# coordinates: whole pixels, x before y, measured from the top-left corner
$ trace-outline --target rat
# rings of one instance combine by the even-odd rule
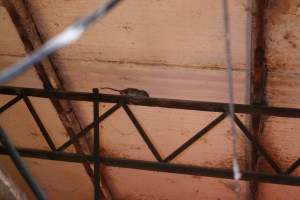
[[[121,95],[133,97],[150,97],[150,95],[145,90],[141,90],[134,88],[128,88],[121,90],[116,89],[108,87],[104,87],[100,89],[106,89],[116,91],[120,93]]]

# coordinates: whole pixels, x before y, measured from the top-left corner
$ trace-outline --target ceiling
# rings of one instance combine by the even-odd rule
[[[106,17],[92,26],[78,42],[55,53],[51,58],[66,90],[81,91],[90,91],[94,88],[109,87],[120,89],[125,88],[137,88],[146,90],[151,96],[158,97],[223,102],[227,102],[228,96],[223,40],[223,22],[222,5],[219,0],[192,0],[184,1],[150,0],[146,1],[132,0],[123,2]],[[299,2],[295,0],[268,3],[265,18],[265,42],[267,74],[265,89],[265,98],[268,105],[292,107],[299,108],[299,71],[300,61],[298,55],[300,24],[300,11]],[[174,199],[235,199],[234,186],[231,180],[153,172],[107,167],[103,167],[102,172],[113,199],[127,200]],[[166,156],[216,117],[219,113],[191,111],[133,106],[131,108],[162,155]],[[93,187],[82,165],[33,159],[24,159],[30,170],[50,199],[93,199]],[[90,12],[103,1],[99,0],[31,0],[26,3],[43,42],[60,32],[77,18]],[[232,0],[230,3],[231,33],[234,75],[234,94],[236,103],[248,103],[250,79],[247,67],[249,48],[249,11],[246,0]],[[154,158],[123,111],[119,110],[101,124],[101,139],[102,151],[105,155],[154,161]],[[225,120],[177,158],[173,162],[203,166],[231,168],[231,135],[229,129],[229,122]],[[298,158],[300,153],[298,127],[297,119],[278,118],[263,118],[263,128],[259,140],[284,170]],[[1,124],[17,146],[44,149],[48,148],[24,103],[20,102],[0,117]],[[2,70],[25,56],[26,52],[18,31],[5,7],[0,7],[0,66]],[[52,103],[44,99],[31,98],[33,104],[57,146],[68,140],[68,135]],[[300,194],[299,187],[264,184],[260,183],[258,187],[256,199],[297,199]],[[43,84],[35,70],[31,70],[6,84],[13,86],[43,88]],[[71,102],[82,128],[93,120],[91,103]],[[239,161],[242,168],[246,169],[251,162],[248,141],[239,133],[238,144]],[[1,156],[0,160],[14,178],[16,183],[24,190],[30,199],[34,199],[32,194],[14,168],[7,157]],[[241,181],[241,199],[250,199],[249,183]],[[259,168],[264,171],[270,171],[263,161],[259,161]],[[12,97],[1,95],[0,100],[2,105]],[[107,110],[111,105],[101,103],[100,112]],[[293,175],[299,175],[300,171],[296,170]],[[104,93],[115,93],[106,89]],[[247,121],[246,116],[241,116],[243,120]],[[76,151],[70,147],[69,152]]]

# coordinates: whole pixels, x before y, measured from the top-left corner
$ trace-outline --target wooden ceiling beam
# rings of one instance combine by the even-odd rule
[[[265,63],[265,48],[266,44],[265,37],[265,14],[267,6],[268,0],[254,0],[254,11],[252,29],[253,60],[251,68],[250,89],[250,103],[253,105],[266,105],[265,94],[265,90],[267,78],[267,69]],[[259,138],[263,132],[264,123],[264,119],[262,115],[258,114],[251,115],[251,123],[250,125],[255,138],[259,139]],[[259,171],[258,163],[260,156],[256,150],[252,147],[250,168],[254,171]],[[258,183],[254,181],[255,182],[250,183],[250,189],[252,193],[252,199],[257,199]]]
[[[1,1],[8,11],[16,27],[21,39],[24,44],[25,49],[27,53],[29,53],[40,47],[44,43],[43,38],[39,32],[38,28],[35,22],[27,0],[12,0],[8,1]],[[34,66],[37,74],[42,82],[45,89],[59,89],[63,91],[65,90],[63,83],[63,79],[60,75],[59,71],[55,63],[51,57],[49,57]],[[69,100],[62,100],[51,98],[51,101],[66,131],[71,138],[73,136],[82,129],[81,125],[71,104]],[[85,153],[89,153],[93,151],[92,142],[89,138],[86,137],[75,143],[74,146],[77,152],[81,154]],[[100,186],[101,192],[103,197],[108,200],[112,199],[110,192],[102,176]],[[83,163],[84,167],[91,179],[93,176],[93,171],[89,163]]]

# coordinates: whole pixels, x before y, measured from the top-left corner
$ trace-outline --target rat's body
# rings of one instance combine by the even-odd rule
[[[121,90],[116,89],[108,87],[105,87],[100,89],[107,89],[119,92],[121,95],[133,97],[150,97],[150,96],[145,90],[141,90],[134,88],[128,88]]]

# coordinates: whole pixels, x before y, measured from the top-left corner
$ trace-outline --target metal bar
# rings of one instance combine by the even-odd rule
[[[94,168],[94,198],[95,200],[99,200],[100,198],[100,158],[99,160],[100,153],[100,149],[99,145],[100,141],[99,132],[99,123],[97,123],[99,120],[99,103],[100,102],[96,101],[93,104],[94,125],[94,155],[95,159]],[[93,91],[94,94],[97,95],[99,94],[99,90],[96,88],[94,88]]]
[[[215,119],[205,127],[197,133],[191,138],[183,144],[168,156],[162,161],[166,162],[170,162],[172,160],[186,149],[193,144],[208,132],[218,124],[222,121],[224,120],[227,115],[228,114],[223,113]]]
[[[93,122],[88,125],[78,133],[74,136],[72,137],[66,142],[59,147],[58,146],[57,151],[63,151],[71,145],[81,137],[85,135],[94,127],[96,123],[99,123],[104,120],[112,114],[121,107],[120,104],[117,104],[115,105],[103,114],[98,118],[98,121],[94,122]]]
[[[23,93],[28,96],[31,96],[43,98],[50,98],[48,97],[63,99],[82,101],[88,101],[93,102],[95,99],[104,103],[118,103],[123,102],[130,105],[136,105],[152,107],[157,107],[172,108],[190,110],[208,111],[215,112],[228,112],[228,103],[208,102],[188,100],[171,99],[161,98],[151,98],[131,97],[122,95],[118,95],[102,94],[94,97],[92,93],[82,92],[70,92],[54,90],[48,90],[29,88],[25,88],[4,86],[0,86],[0,94],[13,95],[18,95]],[[300,118],[300,109],[293,108],[279,107],[269,107],[265,106],[257,105],[235,104],[235,113],[256,114],[261,114],[280,117]]]
[[[294,172],[300,165],[300,158],[294,162],[287,170],[285,173],[286,174],[290,174]]]
[[[100,159],[102,163],[108,166],[136,169],[152,171],[166,172],[171,173],[193,175],[219,178],[233,179],[233,174],[231,169],[222,169],[216,168],[200,167],[191,165],[177,164],[173,164],[161,162],[142,161],[136,160],[116,158],[106,158],[104,157]],[[254,180],[262,182],[277,184],[281,184],[290,185],[300,186],[300,177],[281,175],[277,175],[255,172],[245,171],[241,172],[242,176],[241,180],[249,181],[250,180]]]
[[[35,110],[31,102],[27,96],[25,95],[23,95],[23,99],[27,107],[35,121],[42,134],[49,146],[51,150],[56,150],[56,149],[55,145],[47,131],[43,124],[43,123]]]
[[[212,177],[229,179],[233,179],[232,169],[211,168],[189,165],[179,164],[175,164],[160,162],[145,161],[129,159],[114,158],[108,157],[104,157],[100,156],[100,162],[108,166],[127,168],[154,171],[182,174],[194,175]],[[71,153],[49,151],[43,150],[39,150],[24,148],[17,148],[17,149],[21,156],[33,158],[51,160],[68,162],[81,163],[87,161],[93,164],[94,160],[94,155],[83,155]],[[242,180],[248,181],[252,180],[269,183],[300,186],[300,176],[292,176],[273,174],[261,173],[248,171],[244,171],[242,174]],[[5,155],[9,154],[7,149],[0,146],[0,153]]]
[[[238,126],[241,130],[252,143],[255,147],[262,155],[275,171],[276,173],[281,174],[282,174],[282,171],[276,163],[263,147],[263,146],[259,144],[259,143],[251,133],[240,120],[235,114],[235,121]]]
[[[12,106],[20,100],[23,98],[21,97],[23,96],[19,95],[18,96],[14,98],[8,102],[0,108],[0,115],[2,113]]]
[[[46,89],[28,88],[20,87],[4,86],[0,86],[0,92],[1,94],[10,95],[23,95],[23,94],[29,97],[31,96],[33,97],[48,98],[52,97],[53,98],[64,99],[82,101],[88,101],[92,102],[94,98],[92,94],[93,93],[81,92],[72,92],[55,89],[50,90],[50,89],[44,90]]]
[[[10,157],[15,165],[19,172],[22,176],[33,192],[38,200],[45,200],[47,199],[45,195],[32,176],[21,159],[19,154],[6,135],[1,126],[0,129],[0,139],[3,145],[3,146],[7,147],[5,149],[7,153]]]
[[[161,162],[162,160],[162,158],[152,142],[151,141],[149,137],[147,135],[145,131],[136,118],[130,109],[126,104],[124,104],[122,105],[125,111],[134,125],[138,131],[140,135],[143,139],[154,156],[157,160],[157,161]]]
[[[94,156],[92,155],[86,154],[88,155],[76,153],[61,152],[37,149],[27,148],[18,147],[20,148],[16,148],[16,149],[22,157],[34,158],[46,160],[59,161],[75,163],[82,163],[87,162],[90,164],[94,162]],[[5,147],[0,145],[0,154],[5,155],[9,155],[8,151]]]

